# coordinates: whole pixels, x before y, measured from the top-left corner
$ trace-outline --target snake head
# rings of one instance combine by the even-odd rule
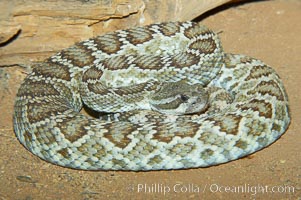
[[[158,92],[157,92],[150,97],[150,104],[152,109],[159,112],[164,114],[175,115],[182,115],[202,112],[207,108],[208,104],[208,95],[206,91],[201,84],[195,84],[191,85],[182,81],[176,82],[164,83]]]

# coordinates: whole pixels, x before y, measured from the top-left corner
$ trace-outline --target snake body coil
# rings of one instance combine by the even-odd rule
[[[288,99],[282,82],[274,70],[258,60],[247,56],[224,53],[217,35],[206,27],[192,22],[169,22],[118,31],[80,42],[36,65],[21,85],[16,98],[14,116],[14,128],[19,141],[32,153],[49,162],[66,167],[88,170],[160,170],[204,167],[226,162],[248,155],[271,144],[284,133],[290,122]],[[186,115],[166,115],[147,110],[136,110],[137,106],[144,109],[147,95],[157,90],[160,83],[171,82],[180,82],[184,80],[189,84],[199,84],[205,87],[217,87],[227,90],[233,101],[218,112],[208,112]],[[101,116],[98,120],[80,113],[82,101],[93,109],[103,112],[118,113]]]

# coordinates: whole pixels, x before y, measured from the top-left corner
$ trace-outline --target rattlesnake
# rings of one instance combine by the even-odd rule
[[[14,116],[14,128],[19,141],[32,153],[49,162],[66,167],[87,170],[159,170],[206,167],[230,161],[248,155],[265,147],[272,143],[284,133],[290,122],[288,99],[283,84],[276,72],[261,61],[247,56],[224,53],[217,34],[204,26],[193,22],[167,22],[117,31],[83,41],[54,55],[45,61],[34,66],[32,72],[26,77],[19,90],[16,98]],[[190,85],[198,84],[206,88],[219,88],[228,92],[232,102],[219,109],[192,114],[182,115],[163,114],[150,110],[145,96],[156,93],[163,83],[178,83],[182,81]],[[83,101],[94,109],[102,112],[98,120],[80,112]],[[137,106],[142,108],[147,110],[137,110]],[[157,96],[154,101],[161,100]]]

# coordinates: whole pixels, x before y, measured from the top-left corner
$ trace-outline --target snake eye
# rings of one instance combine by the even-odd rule
[[[185,95],[181,94],[180,97],[183,102],[187,102],[189,98],[187,95]]]

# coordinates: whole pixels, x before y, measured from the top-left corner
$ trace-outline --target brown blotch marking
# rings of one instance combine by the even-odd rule
[[[54,86],[49,83],[45,83],[44,81],[35,81],[28,78],[27,78],[22,84],[18,92],[18,96],[29,96],[36,97],[51,96],[55,96],[60,94]]]
[[[255,136],[259,136],[263,133],[271,132],[270,131],[268,125],[266,123],[259,121],[261,120],[254,119],[250,121],[249,121],[246,123],[245,124],[246,128],[247,126],[249,130],[248,134],[251,135]]]
[[[148,143],[141,141],[140,141],[138,145],[135,145],[131,151],[130,151],[128,155],[124,155],[130,159],[134,156],[135,157],[137,157],[143,155],[148,155],[156,149],[156,147]],[[141,147],[143,147],[142,151],[141,148]]]
[[[33,72],[36,76],[51,77],[51,78],[55,77],[55,78],[64,80],[69,81],[71,80],[69,69],[68,67],[56,62],[52,62],[50,58],[43,63],[39,63],[34,66]]]
[[[184,33],[185,36],[189,38],[193,38],[199,35],[208,34],[212,35],[213,34],[214,34],[211,30],[204,26],[196,23],[193,23],[191,27],[187,28]]]
[[[258,140],[257,141],[259,145],[259,146],[264,147],[268,145],[269,143],[270,145],[270,142],[268,138],[264,137],[260,137],[256,139]],[[248,158],[250,156],[249,154]]]
[[[191,142],[190,142],[183,144],[181,143],[175,144],[173,147],[170,151],[176,155],[181,156],[183,157],[191,152],[195,149],[195,144]]]
[[[232,68],[236,68],[236,66],[238,63],[237,62],[233,63],[232,60],[234,57],[234,55],[230,54],[225,54],[224,61],[226,69],[227,68],[231,69]]]
[[[217,136],[218,135],[212,134],[213,133],[209,131],[207,132],[203,132],[200,137],[199,140],[203,142],[207,142],[209,138],[210,141],[211,145],[215,145],[220,147],[224,145],[225,139],[225,138]],[[210,118],[209,120],[211,120]]]
[[[252,79],[256,79],[266,76],[268,76],[273,73],[273,70],[272,69],[267,67],[268,66],[254,66],[250,71],[250,73],[246,79],[247,81]]]
[[[99,80],[103,74],[103,71],[94,66],[90,68],[86,71],[85,72],[82,77],[82,81],[85,82],[90,79],[93,80]]]
[[[224,116],[215,117],[211,119],[209,119],[207,120],[213,121],[216,126],[220,127],[220,130],[225,133],[235,135],[238,133],[238,129],[240,122],[242,118],[243,117],[239,116],[233,114],[229,114]]]
[[[117,95],[122,96],[126,95],[126,96],[130,94],[132,95],[134,94],[141,93],[143,91],[146,84],[147,83],[141,83],[143,84],[139,84],[127,87],[128,86],[123,87],[119,87],[119,88],[114,90],[114,91]]]
[[[193,42],[189,45],[189,49],[193,49],[199,51],[200,53],[209,54],[214,53],[214,51],[215,51],[217,47],[215,42],[212,38],[208,38],[206,39],[199,39]]]
[[[236,65],[239,64],[248,64],[252,63],[254,59],[250,57],[246,56],[238,55],[227,53],[224,58],[225,66],[228,68],[236,68]]]
[[[114,91],[117,95],[122,96],[126,95],[124,96],[131,95],[140,94],[142,95],[144,91],[151,91],[157,89],[157,86],[151,83],[150,85],[147,81],[146,83],[142,83],[130,86],[120,87],[115,89]]]
[[[61,150],[57,151],[60,155],[61,154],[64,158],[68,158],[69,156],[68,148],[62,148]]]
[[[260,117],[261,116],[262,116],[266,118],[272,118],[273,113],[272,106],[271,104],[266,102],[263,100],[254,99],[252,100],[246,104],[240,105],[236,107],[242,110],[246,110],[246,111],[250,109],[254,111],[258,111]]]
[[[141,69],[148,69],[152,70],[161,69],[164,65],[162,61],[160,56],[142,55],[141,56],[137,56],[133,62],[133,64],[134,64]]]
[[[137,45],[137,44],[141,44],[150,40],[153,38],[152,33],[153,35],[153,31],[149,29],[147,28],[149,27],[134,27],[136,28],[129,29],[126,31],[127,33],[126,39],[132,44]]]
[[[161,83],[156,81],[152,81],[151,83],[150,81],[148,85],[148,82],[144,89],[146,91],[150,91],[159,90],[157,89],[161,88]]]
[[[252,58],[251,57],[238,55],[227,53],[226,55],[225,53],[224,61],[226,68],[236,68],[237,65],[242,63],[243,64],[248,64],[252,63],[254,59]]]
[[[248,56],[244,56],[240,58],[240,63],[249,64],[247,63],[252,63],[254,59]]]
[[[189,67],[193,65],[198,64],[199,60],[200,59],[196,59],[196,56],[192,54],[188,53],[182,53],[171,57],[171,66],[173,66],[177,68],[182,68]]]
[[[161,156],[157,155],[149,159],[148,164],[149,165],[155,165],[160,164],[163,160],[163,158]]]
[[[29,147],[29,149],[32,145],[32,138],[33,138],[31,133],[27,131],[26,130],[23,134],[24,140],[25,138],[26,147]]]
[[[61,57],[70,61],[71,61],[72,64],[78,67],[81,67],[88,66],[92,65],[95,59],[92,55],[93,51],[82,44],[80,43],[77,44],[71,47],[60,52]]]
[[[290,119],[290,110],[288,106],[288,102],[285,103],[287,104],[276,104],[275,110],[274,115],[275,113],[275,119],[283,120],[284,117],[289,117]]]
[[[97,82],[95,83],[88,83],[87,86],[90,91],[96,94],[105,95],[107,95],[109,92],[110,94],[110,92],[106,86],[104,86],[101,82]]]
[[[45,100],[40,100],[40,102],[28,102],[27,105],[27,113],[28,119],[30,123],[35,123],[44,120],[49,117],[54,116],[58,113],[61,113],[66,111],[70,109],[68,106],[68,102],[65,100],[61,98],[56,98],[52,97],[49,101],[46,97]]]
[[[205,149],[205,150],[201,152],[200,157],[205,160],[209,158],[213,155],[214,155],[214,151],[210,149]]]
[[[77,147],[77,150],[81,152],[82,154],[87,156],[88,157],[89,157],[93,154],[89,152],[89,147],[90,149],[92,145],[88,143],[83,143],[81,146]]]
[[[85,162],[91,164],[89,165],[93,167],[94,166],[95,166],[96,161],[95,161],[88,157],[85,161]]]
[[[153,136],[153,139],[158,140],[156,141],[168,143],[173,140],[173,138],[177,136],[181,138],[189,137],[193,137],[196,133],[198,129],[199,126],[200,125],[192,122],[185,122],[179,123],[175,122],[175,124],[164,124],[164,126],[160,124],[156,126],[157,134],[156,132]]]
[[[248,143],[247,142],[242,140],[238,140],[237,142],[236,140],[235,146],[241,149],[246,149],[248,145]]]
[[[275,123],[273,123],[272,128],[272,130],[277,131],[279,133],[282,129],[282,128],[279,124]]]
[[[97,37],[93,39],[94,43],[96,44],[98,49],[99,49],[105,53],[109,54],[113,54],[116,53],[121,49],[122,43],[123,42],[119,41],[119,37],[116,32],[114,33],[110,33],[100,36]]]
[[[262,81],[256,86],[256,90],[250,91],[249,90],[248,94],[252,94],[259,93],[262,95],[268,94],[269,95],[275,96],[278,100],[283,101],[285,99],[284,95],[281,90],[277,83],[273,80],[269,80],[271,81]]]
[[[226,91],[220,91],[215,97],[214,99],[216,100],[220,100],[224,101],[228,104],[231,104],[229,103],[233,102],[233,100],[230,94]]]
[[[28,120],[32,123],[37,122],[56,114],[58,112],[63,112],[69,109],[69,104],[65,98],[61,97],[59,92],[54,86],[49,83],[45,83],[44,81],[34,81],[27,78],[24,82],[22,86],[19,91],[18,96],[25,96],[25,97],[29,96],[35,98],[27,103],[27,108],[26,113],[27,111]],[[64,92],[68,92],[67,90]]]
[[[121,56],[114,56],[110,58],[104,59],[101,63],[104,67],[104,69],[114,70],[127,69],[129,66],[127,59],[127,56],[129,55],[123,55]]]
[[[137,126],[129,123],[125,123],[119,122],[119,124],[106,124],[104,128],[105,129],[107,130],[107,133],[104,134],[105,139],[106,138],[118,147],[123,149],[124,148],[131,142],[131,139],[128,138],[128,134],[129,136],[133,131],[137,130]]]
[[[103,146],[99,144],[95,144],[94,146],[93,144],[93,148],[97,149],[97,152],[94,154],[92,155],[98,158],[101,158],[107,155],[108,154],[110,154],[110,151],[106,151],[104,147]]]
[[[35,134],[37,142],[38,140],[41,143],[46,145],[49,146],[55,143],[57,143],[57,141],[55,137],[55,135],[52,131],[52,128],[46,127],[48,126],[44,124],[37,127],[37,132]],[[48,129],[46,132],[45,129]]]
[[[174,35],[180,31],[180,25],[179,27],[180,23],[178,22],[170,22],[166,23],[163,23],[158,25],[160,28],[160,30],[159,30],[163,35],[168,36],[169,36],[169,37]]]
[[[125,161],[121,160],[119,160],[114,158],[113,157],[112,162],[115,167],[116,165],[122,167],[120,168],[124,168],[127,167],[127,163]]]
[[[140,95],[141,94],[135,95],[135,97],[125,97],[124,100],[125,104],[133,104],[137,102],[140,102],[144,99],[146,98],[143,96],[141,96],[145,94],[143,93],[144,94]]]
[[[57,122],[58,125],[56,126],[60,128],[62,134],[64,134],[65,138],[71,142],[74,142],[86,135],[88,130],[84,127],[88,127],[89,125],[90,124],[88,119],[83,116],[79,115],[75,115],[71,116],[69,115],[61,120],[64,120],[61,122]]]

